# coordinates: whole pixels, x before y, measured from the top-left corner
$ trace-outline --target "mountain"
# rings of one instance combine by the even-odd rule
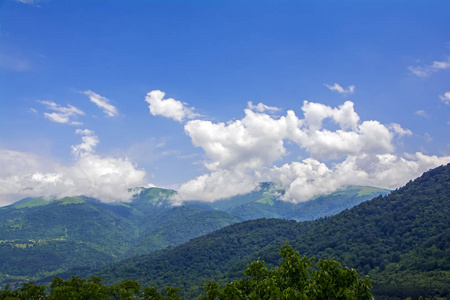
[[[73,266],[100,265],[110,262],[121,255],[137,235],[137,231],[131,222],[101,207],[95,200],[83,197],[69,197],[37,205],[25,205],[36,201],[31,200],[26,203],[0,209],[0,262],[2,273],[10,275],[45,275],[60,271]]]
[[[40,278],[63,272],[71,268],[97,267],[124,258],[183,243],[191,239],[240,221],[240,219],[230,214],[191,206],[172,207],[166,198],[173,191],[154,188],[142,190],[130,203],[106,204],[88,197],[69,197],[47,201],[41,198],[27,198],[9,206],[0,208],[0,279],[13,282],[27,278]]]
[[[387,196],[380,196],[334,216],[320,219],[316,221],[298,223],[293,221],[262,219],[235,224],[170,249],[128,259],[102,269],[94,274],[102,276],[110,282],[117,282],[124,278],[135,279],[146,285],[171,286],[179,287],[184,295],[189,298],[196,297],[200,292],[206,280],[217,280],[225,282],[240,276],[247,263],[258,258],[264,260],[270,265],[277,265],[279,258],[277,252],[282,244],[288,242],[303,255],[335,259],[345,266],[356,268],[360,274],[368,274],[373,278],[374,294],[381,298],[393,297],[403,299],[409,296],[449,297],[450,267],[450,164],[430,171]]]
[[[327,195],[317,197],[309,202],[294,204],[281,201],[280,197],[285,191],[276,188],[272,183],[262,183],[259,189],[246,195],[242,195],[209,204],[201,202],[188,202],[179,206],[173,206],[169,199],[177,191],[158,188],[138,188],[132,191],[135,195],[131,202],[126,202],[113,204],[103,203],[96,199],[80,196],[60,199],[26,198],[6,207],[0,208],[0,281],[5,278],[13,282],[18,279],[29,278],[37,279],[64,272],[71,268],[86,269],[112,263],[118,260],[178,245],[200,236],[244,220],[266,217],[276,217],[286,219],[312,219],[329,215],[353,206],[374,196],[387,193],[387,190],[364,187],[352,187]]]

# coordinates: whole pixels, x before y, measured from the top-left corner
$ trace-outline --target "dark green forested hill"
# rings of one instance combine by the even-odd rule
[[[202,291],[204,282],[208,280],[221,278],[224,273],[233,269],[239,276],[252,255],[270,245],[279,245],[293,239],[301,233],[310,229],[307,222],[300,228],[296,222],[276,219],[247,221],[230,226],[170,249],[158,251],[150,254],[131,258],[107,268],[103,269],[95,274],[102,276],[107,282],[114,283],[118,282],[125,278],[137,280],[142,283],[160,286],[179,286],[188,298],[198,295]]]
[[[97,272],[111,282],[127,278],[139,280],[142,284],[163,286],[170,285],[179,287],[190,298],[198,294],[205,279],[226,281],[239,275],[239,270],[244,269],[246,263],[259,257],[269,264],[277,264],[279,258],[277,251],[282,243],[288,242],[303,255],[332,258],[340,261],[343,265],[355,268],[362,274],[369,274],[374,280],[374,293],[379,296],[396,296],[402,298],[409,296],[449,296],[450,270],[449,230],[450,226],[450,164],[427,172],[414,181],[384,197],[378,197],[332,217],[325,218],[315,221],[298,223],[291,221],[261,219],[233,225],[163,252],[158,252],[148,256],[139,256],[113,265]]]

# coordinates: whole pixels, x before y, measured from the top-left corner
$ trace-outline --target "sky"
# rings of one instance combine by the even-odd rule
[[[392,1],[269,1],[207,0],[126,1],[2,0],[0,4],[0,207],[31,196],[56,197],[86,195],[107,202],[130,201],[130,188],[153,186],[178,190],[175,201],[201,200],[211,201],[249,192],[257,188],[259,182],[271,181],[287,190],[282,200],[298,203],[349,185],[373,186],[392,189],[400,187],[430,169],[450,162],[450,1]]]

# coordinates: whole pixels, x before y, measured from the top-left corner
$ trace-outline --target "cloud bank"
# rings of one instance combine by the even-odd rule
[[[145,172],[136,168],[127,158],[119,158],[95,154],[95,148],[99,141],[92,131],[77,129],[76,133],[82,135],[82,143],[72,146],[72,151],[74,162],[71,166],[64,166],[56,163],[46,162],[42,158],[32,154],[8,150],[0,150],[0,206],[6,205],[25,197],[33,197],[37,196],[62,198],[68,196],[83,195],[96,198],[104,202],[130,201],[132,194],[128,193],[128,188],[142,186],[146,184]]]
[[[275,117],[265,113],[268,107],[263,104],[254,105],[249,102],[244,118],[226,122],[215,122],[197,119],[186,121],[184,128],[194,146],[203,149],[206,158],[203,164],[207,172],[181,185],[175,198],[178,202],[193,200],[212,201],[250,192],[256,188],[261,181],[271,181],[286,189],[283,200],[296,203],[309,200],[315,195],[332,192],[349,185],[367,185],[393,189],[401,186],[431,168],[450,162],[450,156],[439,157],[426,155],[420,152],[413,154],[399,154],[395,152],[394,142],[402,138],[413,135],[411,130],[402,128],[400,124],[383,124],[375,120],[362,121],[354,108],[353,102],[348,101],[337,107],[332,107],[318,103],[304,101],[301,109],[303,117],[298,117],[293,110],[288,110],[284,116]],[[299,153],[307,153],[307,157],[301,160],[282,163],[288,154],[286,143],[296,145]],[[180,118],[176,118],[174,114],[160,114],[178,121],[183,120],[182,106],[179,105]],[[164,94],[158,90],[147,94],[156,99],[162,99]]]

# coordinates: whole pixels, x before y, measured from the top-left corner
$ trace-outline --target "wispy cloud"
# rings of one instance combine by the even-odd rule
[[[15,2],[26,4],[32,6],[39,7],[38,2],[41,2],[41,0],[15,0]]]
[[[88,96],[90,100],[100,108],[102,109],[105,114],[111,117],[115,117],[118,116],[118,111],[116,107],[109,103],[110,101],[109,99],[98,94],[90,90],[83,92],[84,94]]]
[[[415,66],[409,66],[408,69],[411,72],[415,75],[419,77],[428,77],[432,75],[432,74],[441,70],[445,70],[450,69],[450,58],[446,60],[448,61],[434,61],[431,65]]]
[[[65,107],[59,105],[52,101],[44,101],[39,101],[40,103],[45,105],[48,109],[55,112],[49,113],[44,113],[44,116],[48,119],[54,122],[73,125],[78,125],[83,124],[74,120],[80,115],[86,115],[83,111],[69,104]]]
[[[277,107],[268,106],[262,103],[258,103],[257,105],[253,105],[252,101],[249,101],[247,104],[249,109],[257,112],[261,112],[261,113],[266,111],[273,112],[278,111],[281,109]]]
[[[440,95],[439,98],[445,103],[449,105],[450,105],[450,92],[446,92],[444,95]]]
[[[77,156],[80,156],[86,153],[93,153],[95,148],[99,142],[98,137],[94,135],[94,132],[88,129],[78,129],[74,132],[77,134],[82,135],[82,143],[78,145],[72,146],[72,153]]]
[[[412,131],[411,130],[402,128],[400,124],[395,123],[391,123],[393,124],[390,124],[389,128],[398,135],[401,136],[409,136],[413,135]]]
[[[419,110],[415,112],[415,114],[422,117],[426,117],[426,118],[428,117],[428,113],[424,110]]]
[[[341,94],[353,94],[355,90],[355,85],[352,85],[345,89],[340,85],[338,83],[334,83],[334,85],[332,85],[326,84],[325,86],[329,89],[333,91],[337,92]]]
[[[17,54],[8,54],[0,53],[0,68],[11,71],[18,72],[26,72],[31,70],[32,68],[30,63],[29,60]]]

